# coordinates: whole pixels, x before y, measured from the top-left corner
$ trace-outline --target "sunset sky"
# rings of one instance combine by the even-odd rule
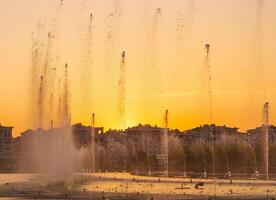
[[[53,57],[59,57],[56,66],[61,78],[64,64],[68,62],[72,123],[81,122],[88,125],[91,121],[90,113],[96,112],[96,126],[102,126],[106,128],[121,128],[142,123],[164,126],[163,120],[165,109],[169,109],[169,127],[184,130],[209,122],[209,104],[208,85],[211,85],[212,97],[213,117],[211,121],[217,124],[238,127],[244,130],[258,126],[262,123],[262,107],[266,100],[270,103],[270,124],[276,124],[276,118],[276,1],[274,0],[87,0],[63,0],[63,7],[58,11],[59,0],[40,1],[36,0],[1,0],[0,5],[0,123],[7,126],[14,126],[14,136],[22,131],[33,126],[33,121],[36,116],[32,116],[32,111],[37,108],[32,102],[33,95],[31,88],[32,45],[32,33],[36,33],[37,22],[45,23],[45,37],[51,30],[53,19],[57,21],[58,36],[53,40],[55,51]],[[118,101],[121,55],[126,50],[125,66],[126,70],[125,81],[125,123],[121,123],[118,108],[120,100]],[[84,79],[87,75],[83,67],[86,48],[91,49],[89,59],[94,61],[90,68],[89,79],[86,83],[91,84],[86,91],[83,87]],[[208,70],[205,64],[205,43],[211,44],[210,52],[211,82],[208,82]],[[87,35],[90,13],[93,13],[92,39],[87,47]],[[83,99],[84,95],[89,96],[88,100]],[[157,13],[159,7],[161,12]]]

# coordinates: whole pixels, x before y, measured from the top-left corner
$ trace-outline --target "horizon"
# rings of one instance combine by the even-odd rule
[[[171,131],[175,131],[184,132],[192,130],[198,128],[202,128],[206,126],[210,126],[221,127],[237,129],[237,132],[240,134],[247,134],[248,132],[249,131],[257,129],[262,127],[265,125],[255,126],[257,127],[252,127],[246,130],[241,130],[239,127],[235,126],[231,127],[224,124],[202,124],[195,127],[193,127],[186,129],[172,128],[168,127],[168,130]],[[132,128],[138,127],[140,126],[145,127],[149,126],[151,128],[158,128],[162,129],[165,127],[160,126],[155,125],[157,124],[144,124],[138,123],[138,124],[123,128],[124,129],[111,128],[107,128],[106,130],[104,126],[95,126],[95,128],[103,128],[103,133],[106,133],[110,131],[125,131]],[[18,134],[16,135],[12,134],[13,138],[20,137],[22,133],[24,133],[29,130],[35,132],[42,128],[40,128],[34,129],[30,128],[26,128],[28,129],[22,131]],[[91,127],[91,125],[85,125],[79,122],[77,122],[75,123],[70,125],[70,129],[71,128],[74,126],[79,125],[85,127]],[[10,128],[14,129],[16,127],[11,126],[7,126],[0,123],[0,127]],[[49,131],[52,129],[50,128],[43,128],[41,129],[44,131]],[[53,127],[53,129],[62,129],[67,127]],[[276,127],[276,124],[269,124],[269,127]]]

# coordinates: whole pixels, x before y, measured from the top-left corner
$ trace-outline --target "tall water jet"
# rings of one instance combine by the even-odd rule
[[[207,69],[208,83],[207,81],[208,87],[208,93],[209,115],[210,133],[212,144],[212,169],[214,185],[214,197],[216,200],[216,189],[217,183],[216,179],[215,160],[215,147],[216,139],[213,131],[213,102],[212,83],[212,77],[210,61],[210,44],[205,44],[206,55],[205,58],[205,68]]]
[[[211,133],[212,151],[212,171],[213,175],[214,189],[214,197],[216,200],[217,190],[217,182],[216,177],[215,162],[215,150],[216,138],[213,131],[212,124],[210,128]]]
[[[63,125],[62,124],[62,89],[61,84],[61,80],[59,77],[58,82],[58,99],[57,110],[56,114],[57,118],[57,120],[56,120],[59,126]]]
[[[44,113],[44,79],[42,75],[40,78],[39,96],[38,101],[38,114],[39,112],[38,119],[38,126],[39,128],[43,128],[43,124],[44,120],[43,121]]]
[[[44,103],[43,124],[45,127],[49,127],[49,121],[51,117],[51,112],[50,103],[51,94],[55,94],[55,85],[56,67],[58,66],[59,54],[58,48],[57,46],[58,42],[58,38],[59,26],[58,24],[61,10],[63,6],[63,2],[60,2],[58,6],[49,31],[47,35],[47,40],[45,46],[44,53],[43,51],[42,67],[41,72],[43,76],[43,83],[44,81],[43,87],[44,99],[45,99],[43,103]]]
[[[175,39],[176,45],[176,52],[174,55],[176,56],[174,60],[175,60],[175,65],[179,66],[181,68],[183,65],[185,59],[184,56],[184,48],[187,43],[184,46],[184,40],[185,22],[185,18],[184,14],[185,12],[183,8],[183,1],[179,1],[178,9],[176,15],[176,41]]]
[[[122,127],[125,127],[126,123],[125,121],[126,109],[126,72],[125,59],[126,55],[125,51],[123,51],[121,59],[120,68],[120,75],[118,85],[118,97],[119,97],[118,101],[119,105],[118,105],[120,121]]]
[[[149,37],[147,42],[148,42],[149,47],[148,63],[148,67],[152,70],[156,70],[156,69],[158,65],[157,61],[159,52],[158,47],[158,37],[160,29],[160,25],[162,13],[162,9],[161,8],[157,8],[155,11],[152,21],[152,22],[149,32]]]
[[[249,97],[250,107],[255,106],[256,108],[258,104],[260,104],[265,101],[266,97],[266,93],[264,73],[263,52],[263,18],[264,12],[265,0],[255,0],[254,2],[256,7],[255,8],[255,14],[253,18],[253,26],[251,46],[250,50],[251,56],[250,68],[249,71],[251,71],[251,75],[249,81],[250,81],[249,85],[250,89]],[[248,111],[251,116],[255,111],[248,107]]]
[[[96,162],[95,155],[95,113],[92,114],[91,129],[91,142],[89,144],[89,153],[91,161],[91,169],[92,167],[91,171],[94,173],[96,169],[96,165],[95,160]]]
[[[54,111],[53,113],[54,106],[54,101],[53,103],[54,99],[54,98],[53,94],[51,94],[50,103],[50,114],[51,126],[50,127],[52,131],[53,127],[53,117]]]
[[[59,43],[59,36],[60,26],[59,21],[60,23],[60,17],[62,12],[63,6],[63,0],[61,0],[56,9],[54,19],[53,17],[51,31],[53,35],[52,41],[53,39],[53,44],[52,49],[53,47],[53,52],[55,53],[55,57],[53,58],[52,65],[56,66],[60,64],[59,62],[60,60],[60,50],[58,45]]]
[[[158,156],[161,168],[161,173],[162,171],[165,176],[168,176],[169,172],[169,164],[168,159],[169,154],[168,147],[168,116],[169,114],[168,109],[166,109],[164,119],[164,123],[165,127],[163,129],[163,133],[160,139],[161,139],[161,144],[160,155]]]
[[[68,66],[66,62],[64,69],[64,77],[63,94],[62,98],[63,104],[62,114],[63,120],[62,124],[65,128],[66,127],[70,126],[70,112],[69,107],[70,103],[69,96],[69,90],[68,73]]]
[[[177,37],[177,45],[176,43],[178,50],[181,50],[182,49],[182,45],[183,35],[185,25],[184,16],[184,10],[182,9],[182,5],[183,1],[180,1],[179,10],[178,8],[176,19],[177,23],[176,25],[177,35],[176,39]]]
[[[259,84],[263,84],[264,75],[263,74],[263,46],[262,48],[263,36],[262,19],[263,15],[264,5],[265,0],[256,0],[257,5],[257,9],[256,13],[255,22],[254,27],[255,25],[255,32],[253,44],[254,56],[254,61],[256,64],[257,76],[261,75],[261,79]],[[260,85],[263,87],[264,87],[264,85]]]
[[[66,179],[72,171],[72,145],[70,121],[70,111],[68,71],[67,64],[65,65],[64,76],[64,84],[63,89],[59,80],[59,88],[58,95],[56,95],[56,79],[59,56],[59,52],[57,47],[58,41],[58,21],[61,10],[62,9],[63,1],[61,1],[58,7],[50,28],[47,35],[45,32],[44,23],[38,27],[38,32],[33,34],[32,39],[32,58],[31,81],[34,89],[33,94],[36,104],[36,115],[38,130],[34,131],[27,136],[32,138],[32,139],[29,145],[31,153],[31,162],[27,165],[33,167],[33,172],[46,173],[48,178],[58,179],[58,181]],[[61,122],[58,124],[59,128],[54,128],[54,119],[56,115],[55,111],[60,109],[60,114]],[[55,108],[55,96],[59,97],[58,108]],[[44,129],[50,127],[49,131]],[[52,178],[51,174],[55,174]],[[39,81],[38,74],[40,78]]]
[[[161,29],[161,24],[162,10],[161,8],[158,8],[154,10],[154,14],[149,25],[148,29],[145,34],[146,38],[144,46],[145,46],[144,53],[145,53],[144,58],[144,81],[143,92],[144,90],[146,96],[149,95],[158,93],[156,94],[160,95],[161,94],[163,90],[162,71],[160,67],[158,62],[159,58],[159,41],[158,41]]]
[[[63,8],[63,0],[61,0],[56,8],[56,10],[54,14],[54,18],[52,20],[49,35],[50,33],[50,38],[48,38],[48,47],[47,52],[49,53],[48,60],[44,61],[48,63],[50,70],[51,68],[51,73],[49,73],[49,77],[47,77],[49,81],[49,93],[55,94],[56,87],[57,81],[56,79],[58,66],[60,65],[60,56],[59,41],[60,23],[59,25],[62,10]]]
[[[47,39],[47,46],[46,51],[45,60],[43,68],[43,76],[47,76],[48,75],[49,67],[49,66],[51,59],[52,53],[51,55],[52,46],[52,42],[53,36],[51,32],[48,32]]]
[[[84,118],[88,118],[92,110],[93,102],[92,86],[93,72],[93,20],[93,15],[91,12],[89,19],[89,21],[83,45],[82,55],[81,72],[81,86],[82,90],[81,107],[81,111],[83,114],[83,116],[87,116]]]
[[[108,98],[116,98],[116,92],[117,88],[116,87],[117,83],[115,82],[113,77],[117,72],[113,66],[117,59],[115,59],[114,54],[115,56],[118,52],[118,48],[120,39],[120,35],[119,30],[120,32],[121,16],[122,11],[121,4],[121,0],[112,0],[113,6],[112,4],[112,9],[107,17],[106,22],[105,32],[104,39],[104,54],[103,52],[104,71],[105,77],[106,75],[104,86],[105,92],[108,96]],[[115,106],[109,103],[105,106],[108,107],[109,112],[114,112],[114,114],[117,114],[117,110],[113,108],[115,107]]]
[[[213,122],[213,100],[212,83],[212,77],[210,61],[210,46],[209,44],[205,44],[206,53],[205,60],[205,68],[207,69],[208,83],[207,81],[208,87],[208,96],[209,112],[208,110],[209,116],[209,124],[212,124]]]
[[[31,35],[32,48],[31,51],[32,58],[31,73],[31,83],[34,88],[36,82],[39,78],[39,74],[41,73],[41,66],[43,57],[44,45],[45,24],[43,22],[39,21],[38,22],[36,25],[36,29]]]
[[[183,42],[186,36],[187,41],[186,42],[186,46],[193,38],[193,32],[195,16],[196,13],[195,0],[190,0],[186,2],[185,1],[185,6],[184,8],[183,1],[179,0],[179,4],[176,16],[177,28],[176,26],[177,35],[176,40],[177,38],[177,49],[181,51],[182,50],[183,50],[185,44]]]
[[[53,95],[55,93],[56,87],[56,81],[57,69],[58,68],[55,67],[51,68],[50,79],[50,91]]]
[[[44,99],[43,104],[44,112],[41,114],[45,115],[43,116],[44,122],[43,120],[41,129],[46,123],[45,119],[46,120],[49,119],[49,112],[50,110],[48,102],[50,102],[49,99],[50,101],[51,86],[50,88],[51,82],[51,76],[50,65],[52,57],[52,51],[51,53],[52,47],[52,35],[50,31],[48,34],[46,51],[45,54],[45,58],[42,71],[44,85],[43,83],[43,93]]]
[[[78,34],[80,34],[82,30],[82,25],[83,17],[84,15],[82,14],[86,13],[86,10],[88,6],[87,3],[88,5],[88,1],[86,0],[82,0],[80,3],[80,15],[77,22],[78,26],[78,32],[79,30]]]
[[[106,68],[106,71],[109,72],[111,63],[112,63],[112,55],[114,52],[117,45],[119,41],[119,32],[121,17],[121,11],[122,13],[121,6],[121,0],[113,0],[113,4],[114,4],[112,9],[111,14],[108,15],[106,25],[106,32],[105,39],[104,44],[105,42],[104,57],[104,64]]]
[[[205,56],[203,60],[202,70],[200,76],[200,100],[199,104],[200,112],[199,111],[200,124],[204,124],[207,123],[212,124],[213,118],[213,105],[212,86],[212,77],[210,61],[210,44],[205,44],[204,49],[205,47]]]
[[[40,77],[42,72],[42,68],[44,57],[45,44],[44,43],[45,25],[43,22],[39,21],[36,25],[36,29],[32,34],[31,38],[32,42],[31,56],[31,69],[30,94],[32,105],[38,105],[33,107],[31,105],[32,110],[30,114],[31,116],[31,121],[33,122],[33,126],[37,128],[41,125],[39,121],[41,113],[39,113],[40,106],[39,101],[39,95],[40,97],[39,91],[41,86],[41,82]]]
[[[158,62],[159,53],[158,42],[162,12],[162,8],[158,8],[154,10],[154,14],[148,24],[146,18],[145,21],[146,26],[144,32],[145,36],[145,40],[143,42],[144,47],[142,52],[144,57],[143,68],[143,74],[144,78],[142,91],[144,96],[147,97],[153,94],[161,93],[162,89],[162,79],[160,75],[161,70],[157,67],[158,65],[157,60]],[[152,166],[151,165],[151,159],[147,151],[147,161],[148,175],[151,175]],[[144,98],[143,103],[144,107],[148,105],[148,99]],[[146,144],[150,146],[148,136],[146,139]],[[156,101],[154,105],[163,105],[160,103],[156,104]],[[146,13],[146,7],[144,11]],[[145,4],[149,1],[146,1],[145,3]]]
[[[263,136],[262,134],[263,140],[263,146],[264,160],[265,172],[266,178],[268,181],[269,177],[269,104],[270,103],[266,102],[263,107]]]
[[[57,68],[51,68],[50,81],[50,86],[49,90],[50,96],[50,101],[49,105],[50,105],[49,115],[47,119],[45,120],[49,120],[53,121],[56,115],[55,116],[56,112],[55,113],[56,105],[56,100],[57,99],[53,98],[57,96],[56,86],[56,82]]]

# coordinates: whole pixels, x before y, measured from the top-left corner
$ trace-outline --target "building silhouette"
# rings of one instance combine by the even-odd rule
[[[9,171],[12,169],[13,161],[13,156],[12,151],[13,145],[12,131],[13,127],[9,127],[3,126],[0,124],[0,171]]]

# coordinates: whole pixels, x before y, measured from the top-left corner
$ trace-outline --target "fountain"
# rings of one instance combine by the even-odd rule
[[[258,72],[264,73],[263,72],[263,63],[262,43],[262,39],[263,41],[262,34],[262,20],[264,9],[264,4],[265,0],[256,0],[257,8],[255,20],[254,25],[255,30],[253,43],[254,47],[254,56],[257,67]],[[262,79],[261,81],[263,81]]]
[[[40,115],[38,117],[38,121],[39,127],[43,127],[43,123],[44,109],[44,79],[42,75],[40,78],[39,96],[38,99],[38,113],[40,113]]]
[[[54,95],[49,93],[50,104],[49,102],[50,110],[48,117],[48,113],[45,113],[45,107],[47,96],[48,95],[45,91],[45,87],[44,76],[40,76],[40,84],[38,96],[38,113],[39,129],[30,133],[30,135],[22,136],[22,140],[27,142],[28,140],[32,141],[29,148],[30,150],[27,155],[31,157],[31,163],[29,163],[30,171],[48,174],[47,178],[53,178],[56,180],[62,179],[66,179],[72,172],[73,168],[73,145],[71,136],[70,117],[69,93],[68,72],[68,67],[65,63],[64,74],[64,84],[62,93],[62,97],[59,98],[61,106],[60,121],[59,128],[55,128],[54,119],[54,103],[53,105]],[[45,117],[46,119],[50,118],[49,124],[46,124]],[[50,130],[44,130],[45,127],[50,127]],[[47,76],[47,73],[44,74]]]
[[[208,92],[209,114],[210,133],[212,144],[211,143],[212,154],[212,171],[213,175],[214,191],[214,197],[216,200],[217,186],[216,174],[215,165],[215,151],[216,137],[213,131],[213,101],[212,82],[212,78],[210,60],[210,44],[205,44],[206,53],[205,60],[205,68],[207,69],[208,75],[208,83],[207,81],[208,87]]]
[[[54,19],[51,25],[51,31],[48,32],[47,37],[44,36],[46,32],[44,24],[38,26],[38,33],[34,33],[33,42],[34,43],[33,47],[31,80],[32,84],[32,96],[35,107],[34,118],[37,119],[35,126],[37,130],[30,133],[30,135],[22,136],[22,140],[28,140],[32,141],[29,147],[30,151],[27,156],[31,156],[31,161],[27,165],[30,171],[42,173],[47,175],[47,179],[63,180],[67,179],[72,172],[73,168],[73,145],[71,136],[70,119],[70,106],[68,72],[68,66],[65,64],[62,84],[60,77],[58,81],[58,90],[56,93],[56,82],[58,58],[58,51],[54,51],[57,44],[59,27],[58,23],[59,19],[59,16],[63,6],[63,2],[60,2],[57,8]],[[54,103],[56,97],[58,97],[57,104]],[[40,76],[39,85],[37,76]],[[50,128],[49,131],[45,129]]]
[[[156,156],[159,162],[160,170],[164,176],[168,176],[169,174],[169,159],[168,142],[168,115],[169,113],[167,109],[166,108],[164,120],[165,126],[162,131],[162,134],[160,138],[160,154]]]
[[[178,9],[176,15],[177,13],[176,20],[176,26],[177,37],[176,35],[177,43],[177,50],[181,52],[177,52],[181,55],[179,56],[183,56],[183,50],[185,46],[188,43],[193,39],[194,33],[193,33],[195,17],[196,13],[196,1],[194,0],[188,0],[187,2],[179,1]],[[186,44],[183,43],[185,38],[186,36],[186,40],[185,42]],[[185,6],[181,4],[185,4],[186,9],[182,7]]]
[[[266,102],[263,107],[263,146],[264,158],[265,172],[266,178],[268,181],[269,177],[269,144],[269,121],[268,123],[269,117],[269,104],[270,103]]]
[[[165,121],[165,126],[163,138],[162,145],[163,151],[162,151],[165,156],[164,164],[165,166],[165,173],[164,171],[165,176],[168,176],[169,174],[169,167],[168,169],[169,163],[168,142],[168,133],[169,129],[168,124],[168,113],[169,115],[168,109],[166,109],[164,121]]]
[[[64,82],[63,91],[62,102],[62,113],[61,120],[62,124],[60,126],[62,127],[70,125],[70,108],[69,91],[68,73],[68,66],[66,62],[64,70]]]
[[[145,32],[145,40],[143,45],[144,47],[143,51],[144,55],[143,63],[144,65],[144,80],[145,80],[143,89],[145,93],[145,95],[148,95],[152,93],[157,93],[161,92],[162,86],[162,81],[160,81],[160,74],[161,69],[160,69],[158,61],[159,59],[159,37],[161,29],[162,10],[161,8],[157,8],[154,12],[152,19],[149,23],[145,22],[147,24]]]
[[[118,103],[119,115],[121,126],[121,127],[125,127],[126,123],[126,103],[126,72],[125,59],[125,55],[126,57],[125,51],[123,51],[120,66],[120,75],[118,83]]]
[[[89,154],[90,156],[92,169],[91,170],[94,174],[96,170],[96,165],[95,161],[96,163],[95,154],[95,113],[93,113],[92,116],[91,131],[91,142],[89,144]]]
[[[208,93],[209,113],[208,111],[209,115],[209,123],[212,124],[213,120],[213,102],[212,85],[212,78],[210,62],[210,45],[208,44],[205,45],[206,50],[205,65],[206,68],[208,73],[208,83],[207,81],[208,87]]]
[[[81,103],[80,101],[81,107],[81,111],[85,117],[86,119],[89,116],[92,110],[93,106],[93,85],[93,63],[94,57],[93,53],[94,39],[93,35],[94,37],[93,21],[94,21],[92,12],[90,14],[89,21],[86,33],[84,39],[82,51],[81,73]]]
[[[36,42],[43,43],[42,39],[34,40],[33,55],[33,65],[38,67],[32,70],[32,81],[36,87],[33,95],[36,101],[35,105],[37,112],[36,116],[38,120],[34,138],[30,147],[33,152],[33,162],[36,172],[45,174],[49,177],[63,181],[69,191],[72,186],[72,181],[67,177],[71,177],[74,171],[74,157],[79,155],[74,146],[72,140],[71,132],[70,85],[68,67],[67,62],[62,69],[62,75],[57,82],[58,73],[58,69],[53,58],[56,57],[53,50],[58,27],[55,25],[56,28],[51,29],[48,33],[44,48],[40,47]],[[220,160],[216,153],[216,149],[217,135],[212,124],[214,120],[213,115],[212,69],[210,63],[210,44],[205,44],[206,55],[204,61],[204,67],[207,73],[208,79],[207,83],[209,124],[207,129],[209,137],[207,140],[212,141],[208,145],[199,142],[200,151],[197,155],[201,156],[204,170],[202,175],[206,183],[214,182],[214,186],[210,184],[199,184],[202,186],[211,185],[209,189],[209,194],[213,192],[215,199],[222,184],[216,184],[220,181],[224,184],[223,180],[216,180],[219,175],[219,168],[216,168]],[[149,27],[146,50],[145,63],[145,68],[149,69],[147,75],[156,71],[160,72],[158,65],[158,43],[157,39],[161,20],[161,7],[156,10]],[[87,31],[86,39],[84,46],[82,67],[85,78],[83,79],[84,93],[83,95],[84,103],[89,109],[84,112],[91,113],[92,110],[89,104],[92,98],[89,93],[91,88],[89,90],[91,79],[90,75],[93,57],[92,53],[93,35],[93,17],[91,13]],[[115,51],[116,44],[113,42],[118,40],[118,25],[120,21],[120,1],[114,1],[116,4],[114,12],[109,16],[109,20],[104,55],[106,61],[105,65],[110,67],[113,62],[110,61]],[[118,91],[118,103],[119,117],[123,128],[126,124],[126,54],[123,50],[121,57],[119,72]],[[169,113],[166,109],[164,121],[164,126],[161,130],[159,155],[157,157],[163,175],[169,176],[168,118]],[[269,178],[269,168],[268,151],[269,145],[268,102],[263,107],[263,152],[266,178],[267,182]],[[95,164],[95,115],[93,112],[91,124],[91,141],[88,146],[87,150],[89,154],[91,162],[89,167],[94,174],[96,169]],[[148,176],[155,167],[150,157],[149,152],[147,152],[147,162]],[[152,77],[153,81],[158,81],[153,90],[162,93],[160,84],[164,84],[162,80]],[[233,174],[230,170],[229,158],[228,154],[226,160],[227,171],[226,175],[231,178]],[[144,142],[147,149],[152,144],[147,137]],[[184,151],[184,175],[186,171],[186,156]],[[136,167],[138,172],[138,152],[136,152]],[[212,180],[208,180],[207,172],[211,172],[212,176]],[[192,179],[190,183],[185,179],[182,179],[188,184],[192,184]],[[227,154],[225,149],[223,146],[223,155]],[[182,27],[182,22],[180,18],[178,22]],[[184,30],[178,30],[180,35]],[[126,189],[131,189],[131,183]],[[56,84],[58,84],[58,91],[56,91]],[[205,152],[210,149],[210,154]],[[184,182],[181,189],[184,190]],[[119,145],[118,149],[124,148]],[[152,181],[149,176],[148,181]],[[155,72],[152,76],[156,76]]]

